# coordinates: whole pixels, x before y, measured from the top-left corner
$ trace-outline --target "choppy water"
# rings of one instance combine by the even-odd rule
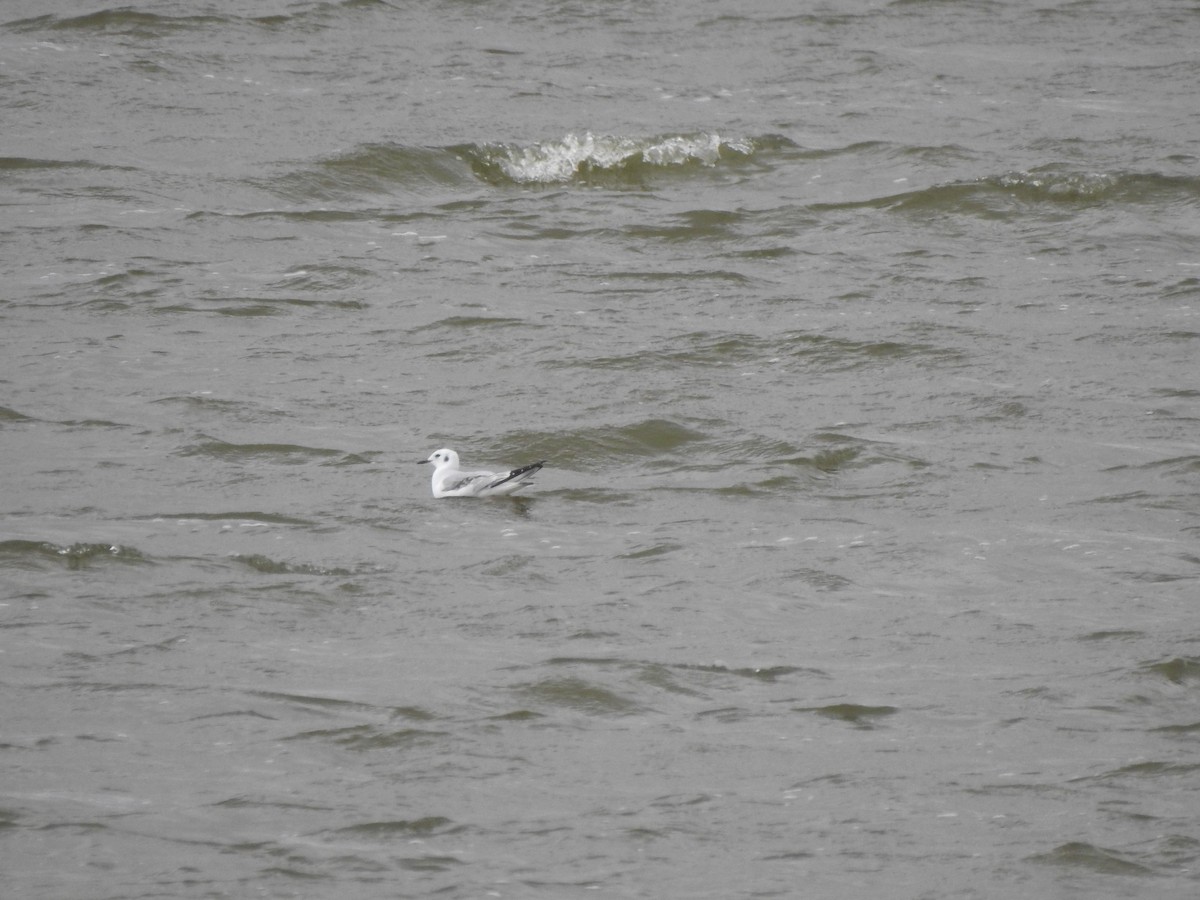
[[[449,897],[1192,898],[1200,887],[1200,365],[1199,10],[1192,4],[921,2],[733,3],[6,3],[0,23],[0,388],[0,762],[0,864],[8,897]],[[536,489],[515,501],[433,501],[420,459],[446,444],[480,467],[550,459]]]

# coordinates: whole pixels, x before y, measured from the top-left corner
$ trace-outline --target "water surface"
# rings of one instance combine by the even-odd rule
[[[4,139],[0,159],[0,485],[1,861],[9,890],[24,898],[207,897],[604,897],[1191,898],[1197,890],[1200,473],[1198,12],[1181,4],[864,2],[726,4],[348,3],[8,3],[0,23]],[[420,459],[444,445],[481,467],[551,460],[529,494],[501,502],[433,501]]]

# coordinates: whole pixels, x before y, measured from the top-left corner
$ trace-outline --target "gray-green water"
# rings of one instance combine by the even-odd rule
[[[729,4],[354,2],[5,3],[0,21],[0,763],[0,866],[7,896],[42,900],[233,897],[652,898],[1193,898],[1200,864],[1200,321],[1200,13],[1194,4],[863,2]],[[433,501],[421,459],[445,445],[480,467],[549,459],[536,488],[516,501]]]

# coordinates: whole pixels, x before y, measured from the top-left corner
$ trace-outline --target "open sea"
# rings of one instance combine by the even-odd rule
[[[671,3],[583,0],[6,0],[0,7],[0,893],[15,900],[197,900],[201,898],[786,900],[1193,900],[1200,892],[1200,6],[1192,0],[740,0]],[[453,447],[467,467],[502,468],[548,459],[536,485],[514,498],[433,500],[424,458]]]

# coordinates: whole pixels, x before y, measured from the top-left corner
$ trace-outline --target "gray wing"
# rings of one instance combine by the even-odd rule
[[[442,490],[447,492],[463,490],[470,487],[480,488],[486,486],[488,481],[495,477],[494,473],[482,472],[466,473],[454,482],[442,484]]]

